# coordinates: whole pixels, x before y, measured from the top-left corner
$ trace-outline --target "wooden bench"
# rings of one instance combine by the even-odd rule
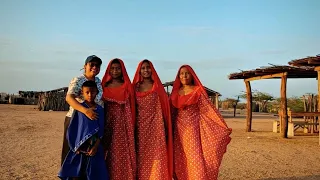
[[[310,133],[312,134],[319,131],[318,129],[319,123],[318,118],[316,117],[320,117],[320,112],[293,112],[288,109],[288,136],[294,136],[294,133],[297,129],[302,128],[304,133]],[[278,133],[276,132],[281,132],[281,116],[279,112],[279,120],[274,120],[273,123],[273,132]],[[298,121],[300,120],[293,121],[292,118],[303,118],[303,120]]]

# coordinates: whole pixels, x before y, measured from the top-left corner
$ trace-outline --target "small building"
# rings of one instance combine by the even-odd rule
[[[7,104],[8,103],[9,95],[6,93],[0,93],[0,104]]]
[[[216,107],[218,110],[219,108],[219,96],[221,96],[221,94],[220,93],[208,88],[205,85],[204,87],[208,95],[212,102]],[[174,81],[170,81],[172,82],[167,82],[162,85],[166,88],[166,91],[168,95],[170,94],[169,90],[169,86],[173,86]]]
[[[17,97],[13,98],[18,100],[14,100],[18,103],[13,103],[16,104],[32,105],[36,105],[38,104],[38,100],[40,92],[36,91],[20,91],[18,92],[19,96],[20,97]]]

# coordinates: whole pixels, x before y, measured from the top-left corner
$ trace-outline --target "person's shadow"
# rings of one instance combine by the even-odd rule
[[[307,176],[302,176],[298,177],[300,176],[293,177],[277,178],[264,178],[259,180],[320,180],[320,175],[309,175]]]

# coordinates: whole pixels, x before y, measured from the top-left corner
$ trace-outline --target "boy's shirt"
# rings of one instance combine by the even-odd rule
[[[68,89],[67,94],[72,94],[76,96],[76,100],[80,103],[84,102],[84,100],[81,94],[81,92],[82,86],[84,82],[88,81],[88,80],[83,74],[79,76],[72,79],[69,85]],[[102,99],[103,90],[102,86],[101,81],[98,77],[95,77],[95,81],[97,85],[98,91],[98,93],[95,99],[95,103],[103,107],[104,105]],[[74,111],[74,110],[70,105],[68,113],[65,115],[68,117],[72,117],[72,115]]]

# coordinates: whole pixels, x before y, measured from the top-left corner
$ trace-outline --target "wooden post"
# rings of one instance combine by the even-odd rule
[[[283,138],[287,138],[288,128],[288,120],[287,103],[286,91],[287,81],[287,73],[284,73],[281,79],[281,106],[280,106],[282,110],[282,136]]]
[[[215,94],[215,101],[216,109],[219,110],[219,95],[217,94]]]
[[[317,69],[317,75],[318,89],[318,98],[317,109],[319,113],[320,111],[320,80],[319,82],[320,78],[320,70],[318,69],[319,67],[314,68]],[[319,146],[320,144],[320,128],[318,128],[319,130]],[[318,118],[318,122],[320,122],[319,120]],[[319,125],[318,127],[320,127]]]
[[[246,92],[247,106],[246,124],[246,132],[251,132],[252,122],[252,95],[250,81],[245,81],[246,88]]]
[[[318,100],[317,105],[317,111],[320,112],[320,80],[319,82],[320,78],[320,66],[318,66],[313,69],[316,71],[317,71],[317,75],[318,89],[318,95],[317,99],[318,97],[317,102]],[[319,146],[320,144],[320,129],[319,131]],[[318,121],[319,123],[319,118]]]

